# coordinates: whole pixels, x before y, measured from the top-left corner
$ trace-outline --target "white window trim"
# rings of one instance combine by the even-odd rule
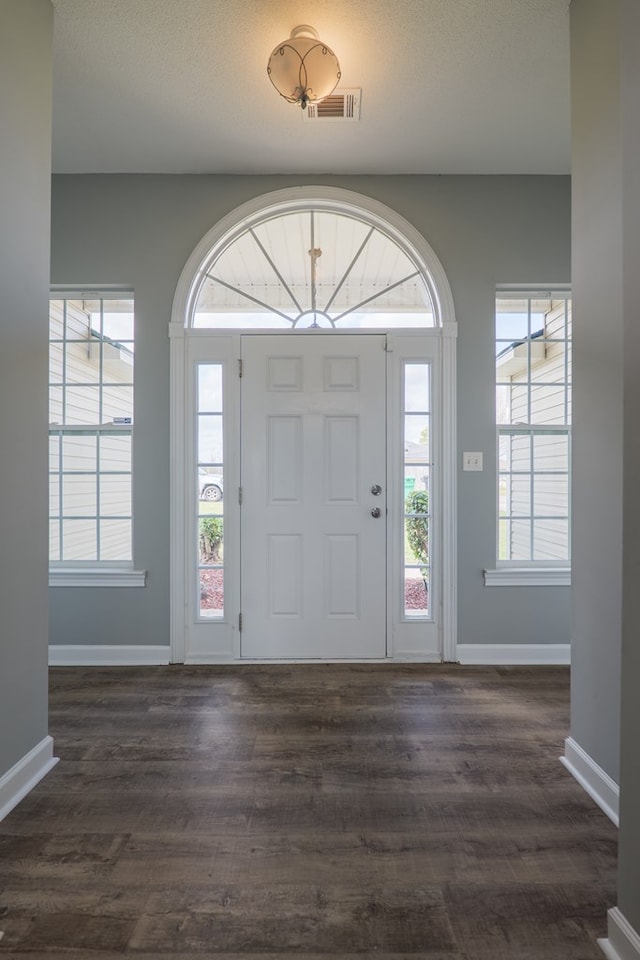
[[[521,561],[497,560],[495,568],[487,568],[483,570],[484,583],[485,587],[518,586],[571,586],[571,561],[547,565],[539,561],[531,561],[527,564]],[[498,284],[496,288],[496,299],[526,299],[543,297],[572,298],[571,285],[555,284],[536,286],[527,286],[515,284]],[[571,441],[572,433],[572,424],[496,424],[496,457],[501,432],[521,429],[530,431],[543,430],[567,434]],[[499,515],[499,505],[496,501],[496,519]],[[569,469],[569,483],[571,480],[571,463]],[[496,470],[500,469],[496,463]]]
[[[97,564],[85,567],[75,566],[52,565],[49,572],[49,587],[133,587],[138,588],[146,586],[147,570],[136,570],[128,566],[119,567],[107,564]]]
[[[96,560],[83,563],[51,559],[48,566],[49,574],[49,587],[118,587],[135,588],[146,587],[147,570],[134,570],[131,561],[121,563]],[[111,299],[115,297],[125,297],[135,300],[133,287],[105,284],[98,287],[54,285],[49,288],[49,299],[72,299],[80,297],[99,299]],[[97,434],[101,432],[120,433],[133,437],[133,424],[49,424],[48,436],[57,433],[82,433],[88,430]],[[133,534],[133,514],[131,520],[131,529]]]
[[[483,570],[484,585],[488,587],[517,586],[571,586],[571,567],[568,565],[564,567],[548,567],[534,566],[528,567],[508,566]]]

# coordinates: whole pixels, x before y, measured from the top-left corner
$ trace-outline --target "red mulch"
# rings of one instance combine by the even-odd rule
[[[223,607],[223,571],[220,569],[208,570],[200,569],[200,587],[201,609],[214,609],[221,610]]]
[[[209,570],[202,569],[200,573],[201,593],[201,609],[214,609],[221,610],[223,606],[223,571],[219,569]],[[405,580],[405,609],[424,610],[426,606],[426,594],[423,580],[418,578]]]

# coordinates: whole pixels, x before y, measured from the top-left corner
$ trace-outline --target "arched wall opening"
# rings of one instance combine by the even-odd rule
[[[229,213],[206,233],[187,261],[175,292],[172,322],[172,659],[179,662],[278,659],[455,659],[455,317],[449,282],[433,249],[411,224],[377,201],[342,189],[299,187],[260,196]],[[287,500],[307,507],[299,516],[319,516],[329,502],[353,503],[353,530],[336,538],[337,514],[320,529],[284,534],[278,531],[289,523],[276,508]],[[372,630],[362,617],[373,582],[376,597],[385,597],[375,616],[385,632],[370,647],[356,637]],[[313,624],[324,619],[345,641],[332,646],[325,630],[312,645],[296,642],[296,631],[309,634],[309,608]],[[270,620],[280,634],[284,620],[293,622],[290,643],[265,645],[257,640]],[[316,604],[311,585],[305,586],[297,572],[316,565],[312,578],[323,580],[324,606]],[[203,549],[203,532],[217,528],[221,544]],[[367,554],[384,556],[375,572],[363,563]],[[324,419],[322,431],[314,433],[312,409]],[[316,470],[302,460],[322,450]],[[268,493],[263,495],[255,478],[263,473]],[[265,369],[268,382],[255,386]],[[272,513],[265,527],[257,519]],[[376,453],[374,437],[384,435]],[[261,500],[253,516],[251,502]]]

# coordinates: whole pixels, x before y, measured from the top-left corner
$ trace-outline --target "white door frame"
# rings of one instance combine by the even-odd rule
[[[171,366],[171,497],[170,520],[171,662],[185,662],[185,633],[190,604],[187,590],[189,557],[185,505],[195,496],[188,457],[189,442],[185,434],[186,411],[191,408],[187,391],[191,382],[192,353],[188,342],[206,339],[220,344],[224,339],[231,351],[237,338],[228,332],[194,329],[187,326],[195,280],[205,257],[221,239],[241,230],[246,219],[266,210],[282,211],[304,207],[311,201],[322,201],[337,208],[365,215],[410,254],[419,267],[431,295],[437,326],[423,332],[440,340],[438,368],[440,386],[438,399],[440,431],[440,508],[442,521],[440,543],[440,623],[442,660],[456,661],[457,625],[457,525],[456,364],[456,342],[457,330],[452,294],[444,269],[433,249],[411,224],[388,207],[370,198],[342,189],[314,186],[289,188],[258,197],[237,208],[216,224],[199,242],[185,265],[176,289],[169,329]],[[239,657],[238,643],[220,649],[216,661],[234,661]],[[399,330],[389,330],[390,334],[401,334]],[[289,336],[305,335],[290,331]],[[406,334],[417,334],[415,329]]]

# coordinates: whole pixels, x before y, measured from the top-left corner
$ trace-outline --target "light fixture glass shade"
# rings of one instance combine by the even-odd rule
[[[328,96],[335,88],[341,77],[340,67],[337,57],[329,47],[320,40],[314,28],[307,25],[301,25],[292,30],[290,38],[277,45],[270,56],[267,68],[269,78],[280,95],[290,102],[299,103],[303,109],[311,102],[317,102]]]

